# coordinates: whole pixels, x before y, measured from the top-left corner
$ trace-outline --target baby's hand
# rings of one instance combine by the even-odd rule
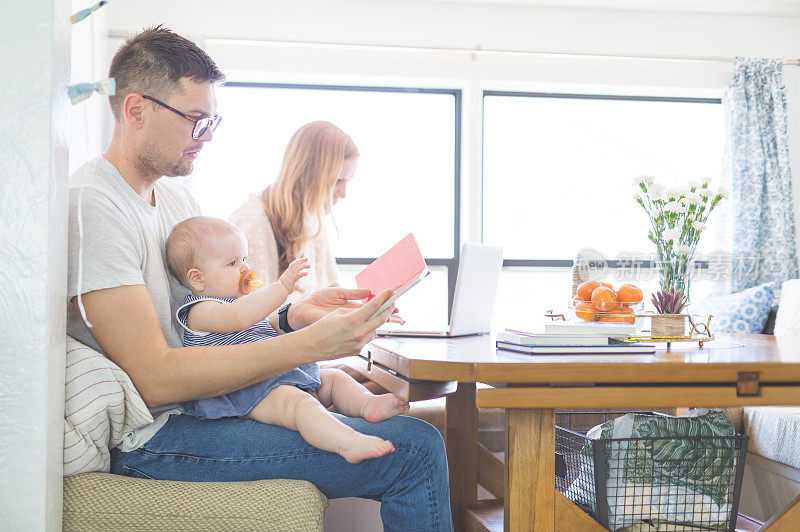
[[[297,281],[308,274],[309,266],[307,258],[300,258],[291,262],[285,271],[280,277],[279,280],[288,291],[290,294],[294,291]]]

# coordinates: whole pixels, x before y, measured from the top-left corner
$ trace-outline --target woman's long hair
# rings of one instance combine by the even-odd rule
[[[304,125],[293,135],[287,147],[278,179],[263,191],[262,198],[277,244],[279,263],[279,275],[287,268],[289,263],[297,258],[304,244],[319,235],[322,230],[322,216],[331,210],[332,202],[332,190],[341,173],[344,160],[359,156],[359,152],[350,137],[330,122],[317,121]],[[309,228],[309,221],[315,219],[317,223]]]

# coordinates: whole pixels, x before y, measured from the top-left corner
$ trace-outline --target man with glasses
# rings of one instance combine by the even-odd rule
[[[391,296],[389,291],[362,305],[348,301],[368,297],[366,290],[331,288],[316,293],[270,316],[277,337],[243,345],[183,348],[170,303],[183,300],[186,290],[168,272],[164,255],[165,240],[175,224],[200,212],[188,191],[169,177],[189,175],[199,151],[211,140],[222,118],[216,114],[215,84],[224,78],[210,57],[188,40],[158,26],[128,39],[113,58],[109,75],[116,79],[116,94],[109,98],[115,121],[113,137],[106,153],[82,166],[70,179],[68,334],[104,353],[130,376],[156,421],[131,433],[112,453],[112,473],[187,481],[226,481],[283,478],[309,480],[330,498],[354,496],[380,500],[382,516],[386,530],[451,530],[446,457],[442,440],[435,428],[421,421],[403,416],[373,424],[357,418],[340,418],[357,431],[393,441],[396,453],[350,465],[338,455],[310,447],[296,432],[244,419],[201,420],[181,413],[175,403],[229,393],[304,364],[354,354],[374,336],[374,329],[387,319],[390,309],[370,321],[369,317]]]
[[[156,99],[146,95],[142,95],[142,98],[149,100],[189,120],[194,123],[191,135],[193,139],[198,140],[208,131],[214,131],[221,121],[222,117],[218,115],[208,116],[192,116],[184,113]]]

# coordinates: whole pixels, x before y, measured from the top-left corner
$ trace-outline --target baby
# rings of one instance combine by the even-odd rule
[[[205,217],[192,217],[176,225],[167,239],[166,250],[170,270],[191,292],[175,315],[185,330],[183,337],[184,346],[241,344],[263,340],[277,335],[267,316],[279,307],[293,291],[298,280],[307,274],[308,264],[305,258],[293,260],[277,282],[243,295],[240,286],[241,277],[249,268],[246,262],[248,245],[244,235],[234,226],[223,220]],[[325,409],[333,405],[340,414],[376,422],[408,412],[410,404],[391,394],[374,395],[344,372],[336,369],[320,369],[317,364],[308,364],[237,391],[216,397],[188,402],[182,405],[186,413],[205,419],[240,416],[298,431],[309,444],[320,449],[337,453],[351,463],[382,456],[395,450],[391,442],[377,437],[361,434],[341,422]]]

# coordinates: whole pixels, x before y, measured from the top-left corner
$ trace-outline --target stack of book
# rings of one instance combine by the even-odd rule
[[[507,329],[498,333],[496,343],[498,349],[530,354],[651,354],[655,352],[655,345],[649,344],[623,342],[618,339],[637,333],[633,324],[605,323],[552,322],[545,324],[544,332],[529,332]]]

